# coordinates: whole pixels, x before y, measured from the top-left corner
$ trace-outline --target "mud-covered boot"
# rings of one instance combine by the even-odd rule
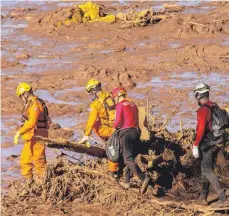
[[[208,192],[204,190],[202,191],[201,191],[200,195],[195,202],[195,204],[204,206],[208,206],[207,198]]]
[[[218,201],[212,204],[211,203],[211,208],[220,208],[229,207],[229,202],[226,200],[218,200]]]
[[[211,205],[212,208],[218,208],[229,207],[229,202],[227,200],[226,195],[224,189],[223,189],[221,190],[220,190],[218,194],[219,196],[219,200],[216,202],[212,204]]]
[[[130,169],[126,166],[123,170],[123,178],[125,183],[129,183],[131,178],[133,175]]]
[[[141,193],[142,194],[146,192],[150,179],[150,177],[146,176],[143,181],[142,184],[140,191]]]
[[[109,171],[108,174],[109,175],[115,179],[117,181],[119,181],[120,177],[119,173],[117,172],[113,172]]]
[[[121,186],[125,189],[129,189],[130,187],[131,172],[129,168],[126,166],[123,170],[123,178],[124,182],[119,182]]]
[[[124,182],[119,182],[119,183],[123,188],[124,189],[129,189],[130,187],[130,183]]]

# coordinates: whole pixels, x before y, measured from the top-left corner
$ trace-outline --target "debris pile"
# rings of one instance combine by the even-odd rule
[[[154,24],[159,22],[164,19],[173,17],[171,13],[179,12],[183,10],[184,8],[184,6],[180,6],[176,4],[163,4],[163,6],[160,12],[156,12],[152,9],[148,9],[140,11],[141,12],[133,10],[132,10],[126,13],[119,12],[116,17],[117,17],[118,20],[120,20],[125,23],[125,24],[120,27],[122,28],[137,27],[141,27],[146,26],[150,24]]]
[[[181,27],[180,30],[183,34],[185,32],[191,34],[189,33],[208,34],[213,34],[220,33],[229,34],[229,23],[228,14],[222,14],[218,15],[213,13],[208,16],[208,18],[205,18],[207,17],[202,15],[195,16],[195,15],[184,17],[179,17],[181,18],[177,20]]]
[[[13,206],[30,201],[56,204],[60,202],[69,202],[89,204],[98,204],[107,207],[116,209],[115,213],[123,213],[131,209],[132,215],[139,215],[140,212],[149,211],[153,212],[157,209],[161,209],[159,205],[152,205],[147,211],[145,207],[154,200],[154,195],[165,197],[166,200],[170,196],[175,203],[181,201],[189,203],[193,199],[197,197],[201,185],[200,170],[199,162],[192,157],[191,150],[187,142],[191,141],[192,130],[184,130],[182,139],[176,140],[180,136],[180,132],[172,134],[165,130],[158,135],[155,136],[153,141],[142,143],[142,145],[148,145],[148,154],[141,152],[137,159],[138,163],[142,169],[147,171],[152,178],[152,184],[142,198],[137,189],[140,182],[134,178],[132,180],[132,189],[124,190],[111,176],[107,174],[106,168],[107,164],[106,159],[101,159],[85,160],[78,164],[68,161],[65,157],[61,157],[49,163],[43,180],[15,181],[10,187],[8,195],[3,197],[3,208],[6,216],[12,210]],[[227,188],[229,187],[228,178],[228,170],[228,163],[223,170],[217,165],[217,170],[220,175],[221,183]],[[165,206],[164,213],[171,211],[171,206]],[[152,166],[148,166],[152,160]],[[135,205],[139,205],[137,209]],[[182,216],[182,209],[180,213]]]
[[[59,28],[63,26],[67,26],[76,25],[81,23],[92,22],[96,22],[101,21],[110,23],[115,22],[115,16],[113,15],[107,15],[106,13],[106,9],[101,5],[95,4],[97,3],[87,2],[87,3],[76,5],[69,7],[65,7],[60,9],[56,11],[53,11],[47,14],[45,14],[40,17],[31,23],[36,26],[38,21],[40,28],[45,29],[54,28]]]
[[[119,21],[124,24],[120,28],[137,27],[142,27],[151,24],[155,24],[163,19],[172,17],[171,12],[177,12],[182,11],[184,7],[178,5],[170,4],[165,4],[161,12],[156,12],[151,9],[146,9],[141,11],[131,10],[125,13],[120,11],[116,16],[113,14],[108,14],[108,12],[116,8],[108,8],[103,5],[95,4],[97,3],[88,2],[86,3],[80,4],[68,7],[64,7],[55,11],[53,11],[43,15],[31,22],[31,26],[39,24],[39,27],[43,29],[48,29],[52,28],[54,30],[58,29],[62,27],[67,26],[77,25],[81,23],[100,22],[115,23],[113,22]]]
[[[125,193],[116,193],[119,187],[115,182],[110,180],[110,177],[105,174],[102,170],[105,165],[105,161],[97,161],[97,163],[90,163],[90,165],[83,167],[79,165],[74,164],[62,158],[54,161],[49,164],[44,177],[43,181],[30,181],[32,180],[14,182],[10,188],[9,195],[10,199],[14,201],[23,201],[29,198],[34,197],[39,197],[45,202],[52,203],[56,203],[60,201],[70,201],[92,203],[96,201],[102,204],[111,204],[115,201],[115,197],[118,197],[117,202],[121,202],[126,199]],[[111,185],[114,187],[111,189]]]
[[[165,18],[171,17],[170,15],[164,16],[155,15],[154,11],[152,9],[149,9],[138,12],[134,11],[132,11],[128,12],[130,13],[118,13],[117,15],[117,19],[123,21],[125,24],[121,26],[122,28],[135,27],[141,27],[145,26],[149,24],[153,24],[158,22]]]

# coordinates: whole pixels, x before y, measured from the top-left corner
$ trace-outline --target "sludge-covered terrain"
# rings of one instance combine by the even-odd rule
[[[2,77],[2,104],[2,184],[4,191],[9,192],[8,184],[12,180],[20,178],[18,158],[22,145],[13,146],[12,138],[18,127],[22,104],[15,94],[15,88],[19,82],[26,81],[31,83],[36,93],[47,102],[53,121],[60,124],[64,128],[69,128],[75,132],[74,139],[78,139],[81,134],[77,131],[83,129],[88,113],[87,109],[90,99],[84,92],[84,84],[92,77],[98,78],[103,84],[104,88],[110,91],[114,87],[121,84],[128,89],[129,96],[140,106],[146,106],[146,99],[148,98],[153,116],[157,116],[161,119],[165,119],[178,109],[167,126],[168,131],[174,132],[180,129],[180,120],[182,120],[184,129],[195,128],[197,105],[192,92],[197,83],[204,81],[212,87],[211,98],[222,106],[227,107],[229,102],[227,98],[228,86],[228,2],[176,2],[178,7],[168,8],[161,2],[100,2],[105,13],[117,15],[118,19],[110,24],[101,22],[85,23],[80,24],[65,22],[70,19],[75,2],[31,2],[27,4],[20,2],[2,2]],[[137,188],[124,191],[106,175],[106,162],[94,163],[88,162],[88,170],[103,170],[104,176],[93,173],[82,172],[81,167],[61,162],[52,161],[59,153],[47,148],[47,156],[51,164],[48,170],[46,181],[54,184],[35,185],[28,182],[28,187],[15,184],[15,188],[20,188],[18,192],[14,190],[13,197],[6,199],[3,203],[5,214],[17,213],[22,215],[26,213],[31,214],[63,214],[110,214],[111,210],[115,214],[147,215],[158,214],[162,211],[172,214],[189,214],[188,210],[184,210],[168,207],[163,207],[151,203],[155,189],[142,196],[138,194]],[[157,159],[160,163],[154,167],[152,174],[161,196],[165,193],[169,200],[184,200],[188,203],[198,195],[200,179],[194,176],[198,170],[191,170],[197,162],[191,157],[190,148],[192,142],[190,138],[181,144],[186,153],[179,152],[174,172],[174,161],[166,162],[162,159]],[[164,150],[159,148],[156,157],[153,148],[163,145],[165,137],[161,137],[152,148],[151,156],[138,156],[137,160],[144,170],[145,159],[158,157]],[[55,19],[48,20],[48,25],[45,21],[59,10],[61,12],[67,10],[66,15],[61,15],[58,26]],[[180,143],[179,136],[169,135],[169,148],[175,151],[172,143]],[[226,172],[218,168],[224,186],[228,188],[227,183]],[[59,204],[62,197],[73,201]],[[75,186],[71,178],[73,172]],[[162,181],[169,178],[168,182]],[[14,193],[19,193],[19,197]]]
[[[142,143],[142,152],[137,156],[137,161],[142,170],[147,171],[152,179],[150,186],[145,194],[140,195],[139,190],[139,182],[135,179],[131,182],[132,188],[125,191],[114,178],[107,174],[107,163],[106,159],[95,159],[91,160],[83,159],[77,162],[69,161],[65,155],[49,162],[49,164],[43,180],[27,180],[15,181],[10,185],[8,194],[2,198],[3,212],[6,215],[42,214],[47,215],[51,212],[58,215],[63,213],[77,215],[91,214],[96,215],[151,215],[166,214],[173,212],[178,215],[182,215],[203,213],[200,207],[193,205],[193,200],[198,196],[201,185],[200,172],[198,161],[193,158],[187,144],[191,138],[186,134],[192,134],[192,131],[184,131],[183,138],[178,141],[181,133],[172,134],[164,130],[159,136],[154,137],[154,142]],[[228,189],[228,161],[219,155],[217,159],[217,172],[224,187]],[[154,203],[155,195],[159,201],[168,202],[168,204],[163,206]],[[154,166],[147,170],[147,163],[152,160],[154,161]],[[175,203],[169,204],[170,201],[174,202],[179,202],[189,207],[179,206]],[[209,197],[210,201],[216,199],[213,193]],[[94,208],[102,210],[99,212],[94,210]],[[112,208],[112,214],[108,211]],[[79,205],[82,210],[78,210]],[[121,177],[120,181],[123,181]]]

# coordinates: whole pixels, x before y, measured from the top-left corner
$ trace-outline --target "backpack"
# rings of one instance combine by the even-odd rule
[[[40,122],[45,122],[45,128],[48,129],[50,128],[50,124],[52,123],[51,118],[49,116],[49,112],[47,107],[45,103],[42,99],[38,98],[37,100],[40,102],[44,110],[44,120],[38,120],[38,124]]]
[[[109,96],[104,99],[100,98],[96,99],[102,104],[103,104],[104,107],[106,112],[106,119],[111,123],[113,123],[115,119],[115,105],[116,107],[115,103],[111,97],[112,96]]]
[[[44,112],[44,120],[40,120],[39,118],[37,128],[44,128],[49,129],[50,125],[52,122],[49,116],[49,112],[47,107],[45,103],[42,99],[38,98],[37,97],[37,102],[38,100],[41,104],[43,108]],[[32,104],[34,102],[30,102],[32,103],[26,104],[27,105],[23,108],[21,120],[22,122],[22,126],[27,119],[28,121],[27,111]],[[38,125],[40,124],[44,125],[42,124],[45,123],[45,126],[40,126]]]
[[[118,132],[120,131],[115,131],[110,137],[107,142],[106,147],[106,153],[109,160],[115,163],[118,162],[120,154],[120,145],[119,136]]]
[[[225,137],[226,132],[225,129],[228,128],[229,128],[229,115],[226,110],[225,110],[221,108],[217,105],[215,103],[215,105],[211,107],[207,105],[203,105],[206,106],[211,110],[212,114],[212,132],[211,130],[212,139],[213,141],[217,140],[222,137]]]

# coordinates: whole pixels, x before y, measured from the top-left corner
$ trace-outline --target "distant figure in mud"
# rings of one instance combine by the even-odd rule
[[[89,137],[91,134],[93,129],[95,132],[102,140],[107,141],[109,137],[113,134],[114,130],[113,125],[115,117],[115,105],[110,93],[107,92],[102,90],[101,84],[98,80],[94,79],[90,79],[86,85],[86,92],[92,96],[92,102],[90,105],[90,112],[89,117],[84,131],[84,135],[83,138],[78,142],[82,144],[89,142]],[[110,161],[108,161],[108,170],[112,175],[116,175],[116,171],[118,170],[118,166],[117,163],[114,163]]]
[[[139,144],[140,140],[139,120],[138,117],[138,108],[133,102],[126,99],[127,94],[125,88],[115,88],[112,92],[112,97],[113,95],[116,105],[116,116],[114,126],[115,129],[118,130],[118,135],[120,143],[120,149],[121,159],[119,163],[119,168],[125,164],[126,166],[123,173],[124,177],[124,183],[122,186],[126,189],[130,188],[130,181],[132,174],[136,175],[142,183],[141,193],[145,192],[149,183],[150,178],[143,173],[135,161],[135,147]]]
[[[214,171],[215,158],[220,150],[220,145],[224,144],[223,136],[219,136],[216,141],[214,137],[214,130],[213,111],[216,107],[223,114],[222,109],[219,108],[216,103],[211,102],[209,99],[209,95],[210,87],[203,83],[199,83],[196,87],[194,91],[195,97],[197,100],[200,107],[197,112],[197,122],[198,120],[196,131],[196,136],[192,151],[195,158],[200,158],[201,162],[202,178],[202,190],[199,197],[196,201],[196,204],[207,206],[208,205],[207,198],[209,191],[209,187],[211,183],[213,188],[218,195],[219,196],[219,200],[211,205],[213,207],[224,207],[228,204],[224,190],[220,184],[219,180],[215,174]]]
[[[17,88],[16,91],[17,96],[21,98],[24,102],[24,106],[22,114],[22,124],[20,129],[19,129],[14,137],[14,144],[17,145],[20,135],[25,142],[21,155],[20,160],[21,174],[25,177],[32,178],[34,173],[37,177],[42,177],[44,173],[46,165],[45,146],[36,141],[35,135],[47,137],[48,133],[48,129],[51,121],[48,115],[48,110],[44,102],[36,96],[33,93],[31,86],[27,83],[20,83]]]

